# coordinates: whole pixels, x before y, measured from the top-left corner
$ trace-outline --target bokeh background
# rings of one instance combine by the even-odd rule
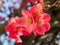
[[[51,28],[50,28],[50,31],[49,31],[44,35],[43,36],[37,36],[37,37],[30,36],[30,37],[21,37],[22,40],[23,40],[24,43],[23,45],[60,45],[60,0],[44,0],[44,11],[48,13],[51,15],[51,21],[50,20]],[[0,45],[19,45],[19,44],[15,43],[15,41],[11,39],[9,39],[7,35],[9,34],[7,32],[5,32],[5,27],[7,25],[7,22],[9,20],[10,17],[15,17],[15,16],[19,16],[20,17],[21,16],[21,11],[22,9],[28,9],[29,7],[32,7],[27,3],[26,7],[24,7],[22,8],[21,6],[23,5],[21,5],[23,1],[25,1],[25,0],[16,1],[16,0],[0,0]],[[34,39],[32,41],[30,39]],[[28,44],[25,43],[28,43]],[[29,39],[29,38],[31,38]],[[14,7],[15,6],[15,7]],[[31,42],[30,41],[31,41]],[[20,44],[21,45],[21,44]]]

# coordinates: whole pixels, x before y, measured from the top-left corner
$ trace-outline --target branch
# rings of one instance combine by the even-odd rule
[[[50,7],[43,9],[46,10],[47,10],[54,6],[55,6],[58,1],[59,0],[56,0]]]

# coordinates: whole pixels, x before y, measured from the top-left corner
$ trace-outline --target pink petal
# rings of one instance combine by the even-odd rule
[[[36,32],[36,28],[33,32],[35,36],[36,36],[40,35]]]
[[[15,19],[16,22],[19,23],[20,18],[16,16]]]
[[[37,27],[37,33],[40,35],[44,35],[45,34],[45,30],[43,26],[39,27]]]
[[[45,33],[45,29],[43,28],[46,28],[42,26],[40,27],[41,26],[37,27],[34,31],[33,29],[33,33],[37,36],[38,35],[44,35]]]
[[[15,18],[11,17],[8,21],[8,24],[15,23],[15,21],[16,23]]]
[[[42,14],[43,12],[43,8],[41,4],[40,3],[38,4],[33,6],[29,11],[32,12],[33,16],[37,17],[38,16]]]
[[[26,21],[25,20],[26,18],[25,17],[21,17],[19,21],[19,24],[22,26],[26,25]]]
[[[9,32],[13,30],[15,26],[14,24],[10,24],[12,25],[8,25],[5,27],[6,31],[10,31]]]
[[[45,31],[47,31],[45,32],[49,31],[50,27],[50,24],[48,23],[44,24],[44,25],[46,29]]]
[[[31,33],[33,30],[33,25],[28,25],[26,28],[27,32]]]
[[[30,36],[32,34],[28,32],[25,30],[22,31],[23,34],[21,35],[26,36]]]
[[[22,10],[22,15],[25,17],[32,17],[32,13],[30,13],[30,12],[26,10]]]
[[[50,16],[51,15],[47,13],[43,13],[41,16],[41,19],[42,17],[45,21],[49,22],[51,18]]]
[[[17,43],[22,43],[22,39],[21,41],[20,36],[16,35],[18,36],[15,38]]]
[[[14,39],[16,39],[14,40],[18,43],[22,43],[22,39],[21,41],[20,36],[13,34],[14,35],[10,34],[9,37],[9,38]]]

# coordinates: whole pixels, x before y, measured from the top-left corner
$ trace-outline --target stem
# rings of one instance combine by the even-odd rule
[[[54,6],[55,6],[58,1],[59,0],[56,0],[51,6],[43,10],[47,10]]]

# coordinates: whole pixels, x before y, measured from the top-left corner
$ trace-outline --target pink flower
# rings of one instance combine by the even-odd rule
[[[44,35],[45,33],[45,32],[49,31],[50,27],[49,20],[50,22],[50,18],[51,19],[49,14],[45,13],[43,13],[43,14],[35,19],[36,25],[36,29],[34,30],[33,31],[34,34],[37,35]]]
[[[50,22],[50,18],[51,19],[49,14],[48,13],[44,13],[40,14],[41,15],[35,18],[34,17],[31,13],[32,12],[28,13],[30,12],[26,10],[23,10],[22,13],[23,17],[20,18],[20,24],[25,28],[24,32],[27,31],[29,33],[33,32],[35,35],[44,35],[45,32],[49,31],[50,27],[49,20]]]
[[[43,7],[39,2],[39,4],[32,6],[30,10],[29,10],[33,15],[35,17],[40,16],[43,12]]]
[[[20,18],[20,25],[25,28],[27,32],[31,33],[35,24],[34,21],[34,19],[32,15],[29,11],[25,10],[22,10],[22,15],[24,16]]]
[[[6,31],[9,32],[9,36],[10,38],[15,39],[15,40],[18,44],[20,42],[21,44],[22,40],[18,37],[21,35],[21,29],[19,28],[21,28],[19,24],[19,18],[17,17],[13,18],[13,17],[8,21],[8,25],[6,27]]]
[[[46,32],[49,31],[50,28],[50,25],[49,22],[51,18],[50,15],[48,13],[45,13],[43,12],[43,5],[41,3],[43,3],[43,0],[40,0],[40,3],[31,7],[30,10],[22,10],[22,17],[19,18],[17,17],[14,18],[12,17],[12,18],[10,18],[10,20],[8,21],[8,25],[6,26],[6,31],[10,33],[9,36],[10,38],[15,39],[16,42],[19,42],[22,43],[22,41],[19,36],[30,36],[33,32],[35,36],[38,36],[38,35],[44,35],[45,33]],[[28,0],[28,1],[32,1],[32,0]],[[39,0],[35,0],[35,1],[39,1]],[[24,3],[24,5],[27,5]],[[27,0],[24,1],[27,1]],[[33,1],[34,2],[34,1]]]

